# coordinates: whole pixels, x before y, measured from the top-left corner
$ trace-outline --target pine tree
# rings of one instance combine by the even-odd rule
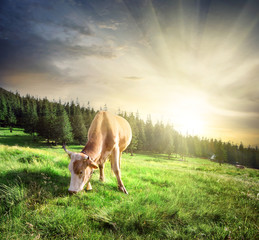
[[[76,113],[76,106],[73,100],[69,106],[70,108],[70,117],[69,115],[70,118],[73,117]],[[71,119],[70,120],[71,123]]]
[[[226,152],[224,148],[223,144],[221,140],[220,139],[217,143],[216,150],[216,158],[220,165],[224,162],[225,162],[226,158]]]
[[[137,149],[138,141],[137,137],[138,135],[138,130],[135,119],[133,113],[131,113],[127,120],[128,120],[129,123],[131,127],[132,131],[132,139],[130,144],[129,147],[128,147],[131,153],[131,156],[133,156],[133,152]]]
[[[65,144],[69,142],[73,141],[73,139],[72,128],[66,111],[64,110],[66,109],[59,108],[57,111],[59,115],[57,116],[56,120],[55,137],[55,141],[60,143]]]
[[[145,127],[145,135],[146,139],[145,146],[144,145],[145,150],[150,151],[152,151],[153,141],[153,127],[152,123],[151,116],[149,115],[146,122]]]
[[[182,159],[184,159],[184,158],[188,153],[188,148],[187,144],[186,139],[185,137],[179,135],[179,150],[178,148],[179,154],[180,154]]]
[[[31,101],[31,102],[27,99],[26,98],[25,103],[23,115],[24,127],[24,132],[31,134],[33,137],[34,139],[34,134],[36,131],[37,124],[38,120],[38,117],[36,107],[36,103],[35,101]]]
[[[201,141],[200,140],[196,135],[194,138],[194,146],[195,156],[200,157],[202,156]]]
[[[137,135],[138,133],[137,138],[138,141],[137,146],[137,150],[144,150],[144,145],[146,141],[144,127],[144,121],[139,119],[139,118],[136,119],[137,131]]]
[[[4,94],[1,94],[0,97],[0,124],[4,125],[8,113],[6,100]]]
[[[49,118],[48,116],[49,126],[48,131],[49,131],[48,135],[50,140],[55,140],[56,123],[57,121],[57,105],[62,105],[60,104],[50,103],[49,112]]]
[[[190,157],[191,156],[195,156],[195,152],[194,141],[194,137],[192,136],[187,136],[187,138],[186,139],[189,152]]]
[[[164,147],[163,140],[164,133],[164,129],[163,125],[159,122],[157,122],[154,127],[153,132],[153,133],[152,150],[159,153],[162,153]]]
[[[164,147],[164,152],[168,155],[168,159],[170,159],[171,155],[175,150],[174,137],[173,138],[174,134],[174,130],[172,125],[167,124],[165,128],[164,135],[163,143],[162,143]]]
[[[68,102],[64,105],[63,105],[66,111],[69,118],[70,118],[70,106]]]
[[[20,93],[16,92],[15,97],[16,99],[15,114],[17,120],[16,125],[17,127],[21,127],[23,123],[23,118],[22,120],[23,112],[23,107],[22,103],[23,103],[22,99],[19,94]]]
[[[6,121],[7,125],[10,129],[11,134],[12,132],[13,127],[16,122],[16,117],[14,113],[14,111],[10,103],[7,107],[8,111],[7,110]]]
[[[84,123],[83,118],[79,105],[76,106],[74,117],[73,115],[72,120],[71,122],[73,135],[75,140],[79,142],[79,144],[82,144],[86,142],[87,136],[87,130]]]
[[[49,121],[50,117],[50,104],[49,102],[45,97],[40,104],[39,114],[39,118],[37,126],[37,132],[39,135],[39,136],[43,137],[43,138],[48,140],[49,143],[50,137]]]
[[[95,115],[96,114],[91,113],[93,112],[87,108],[83,114],[83,120],[87,131],[89,129],[92,121]]]

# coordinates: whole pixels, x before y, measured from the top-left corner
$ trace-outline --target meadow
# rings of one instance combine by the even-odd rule
[[[110,165],[108,161],[105,168],[106,182],[100,182],[98,169],[94,173],[91,182],[93,191],[84,191],[72,196],[67,193],[70,181],[70,173],[68,169],[69,160],[61,146],[50,146],[43,142],[34,142],[31,136],[23,133],[22,129],[14,129],[11,134],[8,129],[0,128],[0,239],[7,239],[152,239],[258,239],[259,179],[259,171],[255,169],[238,169],[234,166],[226,164],[219,165],[206,159],[192,158],[187,158],[183,161],[177,157],[168,160],[167,156],[159,154],[138,153],[133,156],[124,152],[122,159],[122,179],[129,195],[125,195],[117,190],[117,182],[111,171]],[[66,147],[71,151],[80,151],[83,146],[71,145]]]

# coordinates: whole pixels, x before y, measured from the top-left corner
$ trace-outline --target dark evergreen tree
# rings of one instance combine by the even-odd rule
[[[87,131],[84,123],[83,118],[79,105],[77,105],[75,109],[74,115],[71,118],[71,122],[72,130],[74,138],[79,144],[83,144],[86,142],[87,136]]]
[[[8,109],[6,117],[6,122],[8,127],[9,127],[10,131],[11,133],[14,125],[15,125],[16,121],[16,117],[14,113],[14,111],[11,105],[9,105],[7,109]]]
[[[24,132],[31,134],[34,137],[32,138],[36,137],[33,135],[35,134],[38,120],[38,116],[37,112],[36,103],[35,101],[29,101],[29,99],[26,99],[24,103],[23,119],[24,123]]]
[[[37,126],[37,132],[42,138],[47,139],[48,143],[50,139],[50,131],[51,131],[49,127],[50,125],[50,105],[49,101],[45,98],[41,101],[43,102],[39,105],[41,105],[41,109],[39,111],[39,118]]]
[[[61,144],[65,144],[73,141],[73,139],[72,128],[66,111],[64,110],[66,109],[59,108],[57,111],[58,114],[56,120],[55,139],[56,142],[60,142]]]
[[[217,143],[216,150],[216,158],[220,165],[226,161],[226,152],[222,142],[221,141],[220,139]]]
[[[91,111],[87,108],[84,112],[82,116],[83,116],[83,120],[87,131],[89,130],[91,123],[95,115],[95,112],[93,115],[92,111]]]
[[[5,96],[6,95],[2,94],[0,96],[0,124],[3,125],[4,125],[4,124],[6,121],[8,112],[7,105],[6,101]]]

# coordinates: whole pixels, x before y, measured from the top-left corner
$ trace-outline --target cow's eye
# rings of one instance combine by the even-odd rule
[[[80,171],[79,174],[81,175],[83,172],[84,171]]]

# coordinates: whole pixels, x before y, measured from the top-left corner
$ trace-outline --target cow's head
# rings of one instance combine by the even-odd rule
[[[76,193],[82,190],[87,182],[89,182],[90,179],[93,172],[93,170],[98,168],[97,164],[91,160],[89,158],[86,154],[80,153],[76,153],[68,151],[64,145],[63,147],[64,149],[69,156],[70,158],[69,169],[71,173],[71,178],[70,185],[69,190],[68,188],[69,193]]]

